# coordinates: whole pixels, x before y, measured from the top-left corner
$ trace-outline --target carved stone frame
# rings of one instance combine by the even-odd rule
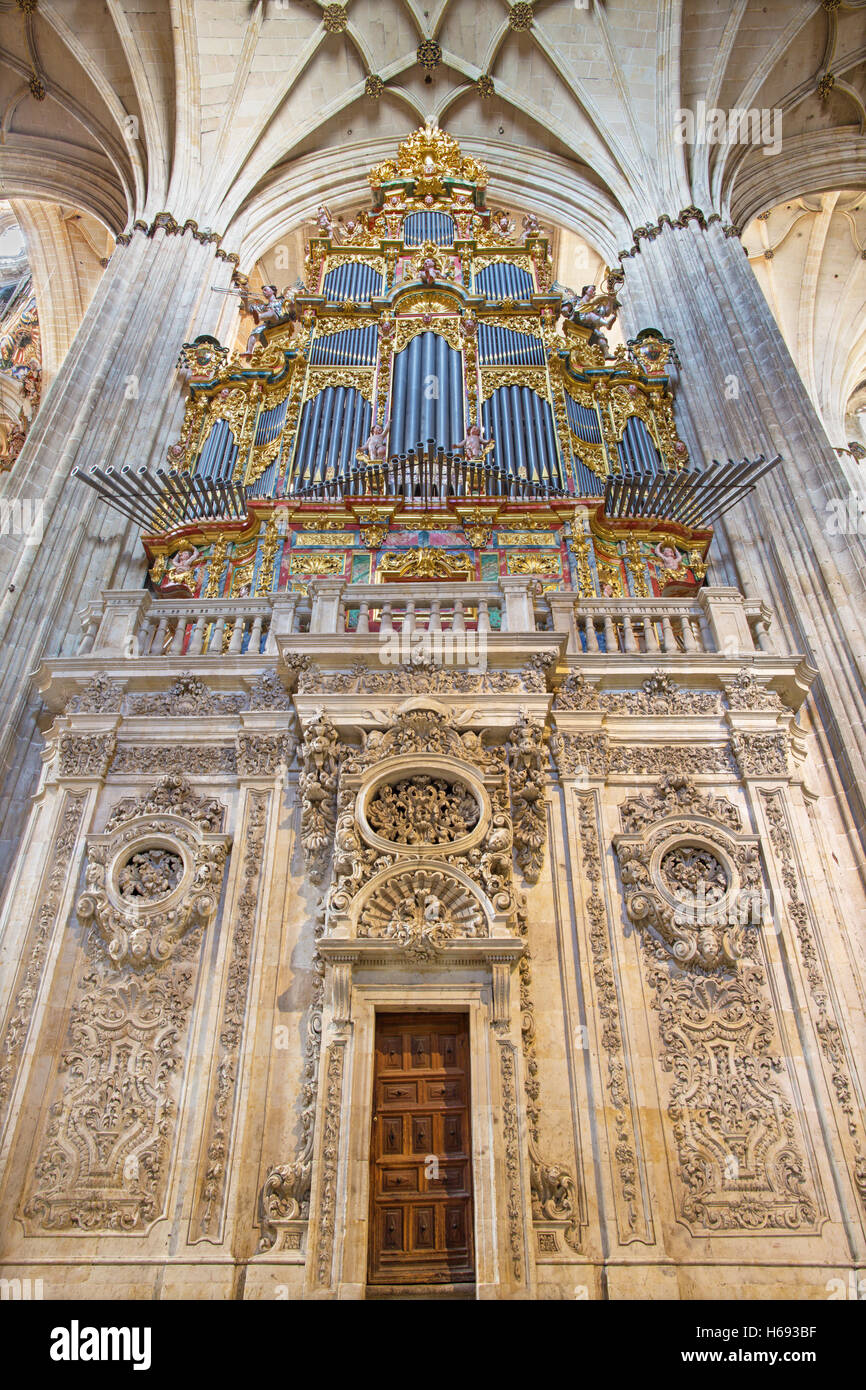
[[[366,1290],[369,1228],[369,1152],[372,1112],[376,1012],[467,1012],[469,1021],[471,1138],[476,1295],[477,1299],[528,1298],[534,1272],[528,1136],[523,1106],[513,1103],[522,1093],[522,1062],[519,1044],[498,1024],[491,975],[497,970],[508,972],[523,943],[500,943],[504,959],[433,968],[411,982],[395,976],[385,961],[348,962],[338,959],[336,949],[326,951],[332,969],[347,966],[352,973],[352,1022],[340,1024],[334,1021],[334,1005],[326,1009],[311,1199],[305,1298],[364,1299]],[[503,1078],[510,1075],[514,1097],[511,1106],[503,1092]],[[502,1064],[502,1051],[508,1053],[509,1071]]]

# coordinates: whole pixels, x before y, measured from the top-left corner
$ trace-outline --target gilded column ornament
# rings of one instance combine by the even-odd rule
[[[219,535],[213,545],[208,567],[208,578],[203,597],[208,598],[214,598],[219,595],[221,583],[225,569],[228,551],[228,542],[225,536]]]
[[[571,532],[577,567],[577,589],[581,597],[593,597],[596,593],[589,561],[589,557],[592,543],[586,528],[588,523],[576,512],[572,518],[571,525]]]
[[[273,570],[276,556],[283,543],[283,538],[280,533],[279,522],[276,512],[272,512],[262,530],[261,562],[256,589],[257,595],[273,592],[274,586]]]
[[[634,597],[641,598],[649,597],[649,591],[646,576],[646,568],[641,551],[641,542],[637,537],[631,536],[625,541],[627,562],[632,583]]]

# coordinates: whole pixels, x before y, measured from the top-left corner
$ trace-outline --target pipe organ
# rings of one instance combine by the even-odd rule
[[[282,588],[303,589],[313,574],[335,574],[357,582],[374,581],[390,551],[401,548],[424,557],[425,575],[463,573],[480,579],[513,573],[532,574],[540,592],[564,585],[588,593],[692,592],[703,579],[711,530],[640,512],[635,488],[620,497],[616,517],[604,511],[608,480],[651,481],[689,468],[688,452],[677,434],[667,363],[672,344],[652,329],[611,353],[585,316],[554,289],[549,239],[530,213],[517,231],[511,214],[487,207],[487,171],[440,128],[424,127],[401,143],[395,158],[370,170],[371,205],[338,232],[323,209],[307,251],[304,286],[281,297],[279,322],[267,324],[252,354],[231,353],[209,337],[185,345],[180,358],[191,379],[181,438],[169,449],[169,463],[179,476],[234,482],[246,498],[246,516],[200,520],[165,532],[157,515],[145,541],[153,584],[172,588],[172,554],[195,549],[199,564],[183,570],[189,589],[214,595]],[[613,296],[616,275],[603,288]]]

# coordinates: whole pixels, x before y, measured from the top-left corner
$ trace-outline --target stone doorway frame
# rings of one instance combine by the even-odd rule
[[[530,1177],[520,1042],[495,1005],[491,975],[510,968],[512,962],[454,961],[422,971],[381,969],[333,958],[339,945],[325,942],[326,998],[333,1000],[332,971],[350,970],[351,1020],[335,1017],[332,1004],[325,1011],[310,1216],[310,1237],[304,1297],[363,1300],[366,1296],[370,1197],[370,1152],[376,1012],[463,1013],[468,1015],[474,1239],[476,1270],[476,1299],[530,1298],[533,1276]],[[515,941],[509,954],[515,958],[523,946]]]

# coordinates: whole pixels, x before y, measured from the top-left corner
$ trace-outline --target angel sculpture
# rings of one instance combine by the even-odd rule
[[[531,212],[524,215],[522,221],[524,240],[540,234],[541,230],[536,214]]]
[[[619,303],[611,293],[598,293],[596,285],[591,284],[583,287],[580,298],[574,306],[573,311],[576,321],[591,329],[589,344],[600,346],[607,356],[609,352],[609,345],[606,335],[602,330],[610,328],[616,320]]]
[[[484,441],[484,430],[481,424],[477,423],[469,426],[466,436],[459,447],[463,448],[465,458],[469,460],[476,460],[481,458],[493,445],[495,441]]]
[[[241,302],[243,310],[252,316],[257,326],[249,335],[245,351],[247,356],[264,343],[264,331],[266,327],[279,321],[283,315],[283,305],[278,293],[276,285],[270,284],[262,286],[263,301],[251,301],[245,293]]]
[[[332,236],[334,231],[334,225],[330,214],[324,205],[320,205],[317,209],[316,220],[320,235],[327,236]]]
[[[370,433],[364,445],[364,451],[370,460],[382,460],[387,457],[389,424],[387,420],[384,424],[373,423]]]
[[[508,238],[514,233],[514,221],[504,209],[493,215],[491,219],[491,229],[499,236],[503,238]]]
[[[423,262],[419,274],[419,278],[422,283],[431,286],[436,283],[437,275],[437,268],[436,261],[431,257],[426,257]]]

